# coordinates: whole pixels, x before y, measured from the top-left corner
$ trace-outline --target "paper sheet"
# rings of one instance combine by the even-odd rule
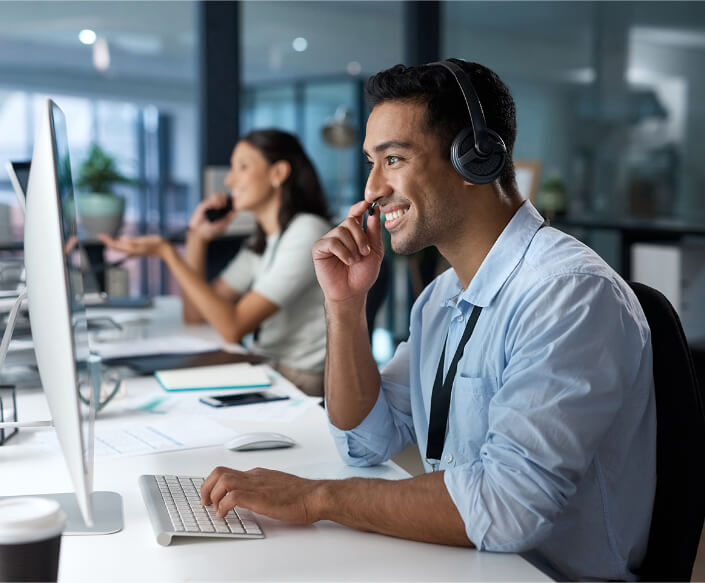
[[[144,420],[124,422],[117,419],[108,422],[102,421],[95,425],[95,458],[99,458],[140,455],[220,445],[233,437],[236,433],[203,416],[198,415],[158,416],[144,416]],[[27,443],[39,446],[51,451],[59,451],[60,447],[55,431],[35,432]]]
[[[97,426],[95,438],[95,458],[129,455],[140,455],[210,446],[221,444],[233,437],[235,433],[201,416],[193,415],[191,416],[171,416],[159,418],[152,418],[147,421],[124,424],[114,428]]]

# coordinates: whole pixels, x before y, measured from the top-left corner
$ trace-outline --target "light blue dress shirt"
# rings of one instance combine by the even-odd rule
[[[543,219],[529,201],[524,203],[499,237],[466,290],[452,269],[439,276],[424,291],[412,307],[409,337],[382,372],[382,386],[375,407],[357,428],[344,432],[330,425],[341,455],[350,465],[374,465],[389,459],[414,442],[425,459],[432,388],[444,340],[448,332],[445,365],[447,371],[473,305],[484,308],[459,363],[452,394],[445,444],[439,470],[445,470],[444,482],[464,522],[468,538],[481,550],[519,552],[557,578],[633,580],[645,554],[655,489],[656,425],[650,333],[643,311],[628,285],[588,247],[552,227],[541,228]]]

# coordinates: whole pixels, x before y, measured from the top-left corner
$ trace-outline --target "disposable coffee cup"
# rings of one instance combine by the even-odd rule
[[[37,497],[19,497],[0,500],[0,582],[44,581],[49,582],[57,582],[61,537],[66,521],[66,516],[56,501]]]

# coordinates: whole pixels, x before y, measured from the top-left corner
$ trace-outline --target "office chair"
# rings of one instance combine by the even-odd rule
[[[659,291],[643,284],[630,282],[645,314],[651,330],[657,419],[657,483],[647,551],[639,573],[643,581],[690,581],[705,516],[705,416],[703,408],[703,397],[696,375],[691,353],[678,316],[671,304]]]

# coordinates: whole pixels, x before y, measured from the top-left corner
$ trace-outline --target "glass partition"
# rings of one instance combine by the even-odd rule
[[[536,194],[537,205],[543,205],[541,185],[550,177],[559,178],[568,192],[565,207],[557,210],[575,214],[588,213],[612,217],[674,218],[689,221],[705,221],[705,206],[700,202],[705,181],[705,168],[701,162],[705,157],[705,110],[701,96],[705,88],[701,72],[705,69],[705,4],[684,2],[449,2],[444,5],[443,30],[443,53],[483,63],[497,71],[507,81],[516,99],[519,131],[514,154],[515,159],[541,162],[541,177]]]

